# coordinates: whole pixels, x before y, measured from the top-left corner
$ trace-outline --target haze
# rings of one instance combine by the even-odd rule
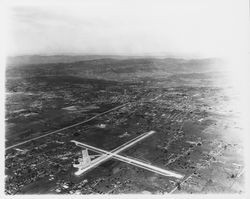
[[[204,57],[213,56],[230,55],[237,52],[243,45],[242,41],[244,24],[244,13],[240,13],[243,4],[235,3],[238,1],[188,1],[188,3],[184,1],[126,1],[109,0],[105,1],[81,1],[81,3],[75,4],[60,3],[54,4],[18,4],[12,3],[10,6],[10,19],[8,47],[7,51],[9,55],[38,54],[98,54],[131,55],[171,55],[200,56]]]

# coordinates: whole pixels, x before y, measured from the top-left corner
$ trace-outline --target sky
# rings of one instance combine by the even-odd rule
[[[95,0],[67,1],[45,1],[34,2],[30,1],[12,1],[8,6],[8,27],[7,54],[12,55],[35,54],[94,54],[135,55],[168,55],[212,57],[235,55],[245,48],[245,42],[246,14],[247,14],[245,1],[229,0],[160,0],[101,0]]]
[[[0,9],[0,21],[4,21],[5,25],[1,27],[1,43],[0,47],[4,47],[4,53],[0,53],[8,56],[40,54],[44,55],[65,54],[144,55],[169,55],[185,57],[222,57],[228,60],[227,67],[231,69],[232,81],[240,92],[242,97],[239,103],[245,111],[249,110],[249,98],[248,93],[250,85],[249,78],[249,19],[249,0],[78,0],[3,0]],[[1,82],[4,82],[5,75],[4,67],[0,67]],[[0,90],[4,92],[4,83],[0,83]],[[0,114],[3,119],[0,121],[4,123],[4,110]],[[4,59],[0,59],[1,65],[5,65]],[[246,113],[246,125],[250,115]],[[5,99],[4,94],[0,99],[1,103]],[[1,123],[1,130],[4,131],[4,124]]]

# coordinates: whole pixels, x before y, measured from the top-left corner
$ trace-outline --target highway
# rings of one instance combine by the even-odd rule
[[[45,134],[27,140],[10,146],[6,147],[5,146],[5,151],[6,151],[15,147],[28,143],[28,142],[36,140],[42,138],[46,137],[46,136],[54,134],[71,128],[79,125],[84,124],[98,117],[113,111],[121,108],[129,104],[134,103],[132,102],[128,102],[126,103],[121,105],[113,108],[101,113],[94,116],[88,119],[83,121],[66,127],[50,132],[45,132]],[[151,101],[151,102],[159,98],[161,95],[158,96],[153,99],[149,101]]]
[[[100,116],[113,111],[117,109],[121,108],[131,103],[132,102],[128,102],[126,103],[121,105],[113,108],[101,113],[94,116],[88,119],[83,121],[66,127],[50,132],[45,132],[45,134],[30,139],[11,146],[5,148],[5,152],[6,151],[13,148],[27,143],[31,141],[46,137],[46,136],[54,134],[60,132],[64,130],[71,129],[69,128],[75,127],[82,124],[86,123]]]

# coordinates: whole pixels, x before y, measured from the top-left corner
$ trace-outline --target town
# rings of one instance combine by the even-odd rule
[[[242,130],[238,121],[236,111],[230,106],[236,98],[231,98],[233,92],[231,87],[215,83],[210,73],[205,72],[199,75],[190,73],[187,75],[175,73],[164,77],[158,72],[154,72],[148,77],[143,76],[135,78],[125,75],[123,69],[114,75],[104,74],[103,78],[92,77],[88,71],[89,78],[75,75],[66,75],[70,71],[78,70],[82,73],[85,68],[79,67],[79,63],[63,65],[61,71],[56,75],[58,64],[52,64],[32,66],[33,70],[26,72],[31,66],[7,67],[6,122],[5,186],[6,194],[56,193],[61,194],[106,194],[129,193],[150,193],[157,194],[180,193],[228,192],[239,193],[243,191],[243,174],[244,168],[241,142],[238,135]],[[107,151],[111,151],[148,131],[155,131],[156,133],[120,153],[123,157],[130,157],[136,160],[181,174],[185,178],[166,177],[114,159],[110,159],[80,176],[74,175],[77,170],[74,166],[82,154],[82,148],[70,141],[75,140]],[[122,64],[126,61],[108,60],[112,64]],[[103,60],[88,62],[94,65]],[[146,60],[135,60],[145,65]],[[124,77],[117,81],[115,76]],[[95,152],[89,151],[90,155],[95,156]],[[110,71],[111,65],[104,70]],[[182,79],[182,84],[176,79]]]

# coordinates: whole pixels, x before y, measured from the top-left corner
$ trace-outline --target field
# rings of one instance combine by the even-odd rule
[[[58,58],[47,61],[30,63],[22,62],[18,59],[19,63],[13,61],[8,64],[6,71],[6,117],[5,188],[6,194],[33,194],[37,193],[46,194],[98,194],[141,193],[163,194],[174,193],[244,193],[244,163],[242,139],[242,130],[236,105],[238,95],[231,85],[226,72],[219,69],[220,62],[216,60],[205,59],[189,60],[169,58],[165,59],[147,58],[103,58],[91,60],[75,60],[72,56],[69,62]],[[120,154],[185,175],[184,179],[180,180],[172,177],[167,177],[112,159],[78,177],[73,174],[77,170],[72,165],[81,155],[81,148],[69,141],[75,140],[89,144],[96,147],[110,151],[137,136],[152,130],[157,132],[153,135],[138,143]]]

